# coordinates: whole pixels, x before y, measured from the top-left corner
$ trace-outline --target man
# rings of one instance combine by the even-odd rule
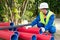
[[[49,7],[47,3],[46,2],[42,2],[44,3],[41,3],[39,8],[40,10],[40,12],[36,19],[31,23],[31,26],[34,26],[36,23],[38,27],[42,29],[42,32],[48,32],[52,34],[53,36],[54,34],[56,31],[56,29],[54,23],[55,17],[54,13],[49,10]],[[54,40],[54,35],[52,38],[51,40]]]

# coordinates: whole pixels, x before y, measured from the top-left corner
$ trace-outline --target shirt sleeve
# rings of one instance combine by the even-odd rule
[[[33,26],[39,22],[40,18],[39,14],[34,21],[33,19],[32,23],[31,21],[31,26]]]
[[[56,16],[52,15],[51,16],[48,23],[45,27],[45,30],[47,30],[52,27],[52,25],[55,19],[55,17]]]

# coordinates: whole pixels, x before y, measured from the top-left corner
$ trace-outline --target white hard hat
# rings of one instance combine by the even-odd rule
[[[44,3],[41,3],[39,9],[48,8],[49,8],[47,3],[46,2],[42,2]]]

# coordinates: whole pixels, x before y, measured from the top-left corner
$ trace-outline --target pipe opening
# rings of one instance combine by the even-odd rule
[[[34,34],[32,37],[32,40],[36,40],[36,36]]]
[[[53,38],[52,36],[50,40],[54,40],[54,36]]]
[[[42,30],[40,28],[39,33],[42,34]]]
[[[11,40],[18,40],[18,36],[17,35],[13,35],[11,38]]]
[[[18,35],[18,32],[16,31],[17,32],[13,32]]]

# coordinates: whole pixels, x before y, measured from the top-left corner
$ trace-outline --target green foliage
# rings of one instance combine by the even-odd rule
[[[8,18],[5,14],[5,18],[3,18],[3,22],[8,22]]]
[[[22,15],[23,16],[22,19],[27,19],[27,20],[30,20],[33,19],[32,17],[35,17],[38,13],[36,13],[37,10],[36,9],[37,7],[36,7],[36,2],[38,2],[38,6],[40,5],[40,3],[42,3],[42,2],[47,2],[49,4],[50,10],[53,11],[55,14],[60,14],[60,2],[58,0],[27,0],[27,1],[26,0],[0,0],[0,21],[1,21],[3,20],[6,21],[7,20],[8,21],[8,18],[10,18],[11,17],[11,14],[15,14],[13,15],[15,19],[20,19],[21,16],[20,15]],[[26,2],[29,1],[26,7],[26,9],[24,15],[23,15],[23,11],[24,11],[24,6],[25,6],[24,1],[26,1]],[[10,8],[10,9],[9,9]],[[7,16],[8,15],[8,16]],[[10,19],[9,19],[10,20]]]
[[[32,18],[33,14],[32,12],[27,10],[23,16],[22,19],[29,20]]]
[[[17,8],[14,8],[13,6],[12,11],[13,13],[18,14],[18,12]]]

